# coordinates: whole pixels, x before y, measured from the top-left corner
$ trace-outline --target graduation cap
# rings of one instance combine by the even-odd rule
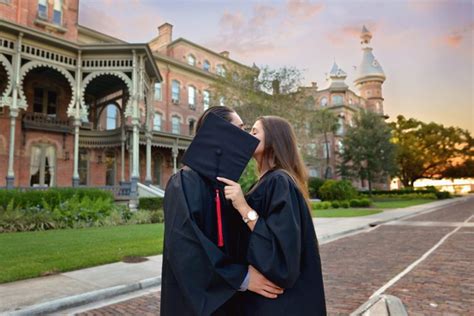
[[[190,145],[186,151],[183,158],[183,163],[205,178],[211,181],[215,187],[215,197],[218,227],[218,246],[222,248],[223,244],[221,216],[221,205],[219,193],[220,185],[215,177],[222,177],[230,179],[237,182],[259,143],[258,139],[243,130],[211,112],[206,117],[204,121]]]

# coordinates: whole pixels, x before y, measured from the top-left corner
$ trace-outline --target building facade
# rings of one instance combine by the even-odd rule
[[[360,36],[362,53],[362,59],[357,69],[356,76],[354,83],[358,91],[352,91],[346,83],[347,73],[334,63],[327,77],[328,85],[323,89],[319,89],[316,83],[309,87],[302,88],[315,109],[327,109],[336,113],[339,127],[336,133],[331,133],[326,141],[323,136],[317,137],[311,145],[306,148],[308,156],[316,157],[309,166],[309,173],[311,177],[333,178],[338,179],[337,168],[339,157],[344,149],[342,140],[348,126],[353,126],[353,116],[361,109],[375,111],[384,117],[382,86],[386,78],[383,69],[374,56],[370,44],[372,35],[364,25]],[[358,187],[363,189],[367,187],[365,180],[353,183]],[[388,182],[377,184],[378,187],[388,189]]]
[[[85,186],[107,187],[119,195],[136,195],[138,183],[154,184],[162,188],[180,165],[180,158],[192,139],[197,119],[210,104],[211,96],[209,86],[216,77],[224,74],[228,64],[247,67],[229,59],[229,52],[217,53],[183,39],[172,40],[172,25],[166,23],[159,27],[159,35],[148,43],[131,44],[77,24],[79,0],[42,0],[34,1],[0,0],[0,187],[11,188]]]

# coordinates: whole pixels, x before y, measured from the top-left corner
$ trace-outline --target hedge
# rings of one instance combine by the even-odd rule
[[[46,190],[30,190],[26,191],[16,190],[0,190],[0,208],[6,209],[9,203],[13,200],[13,207],[16,208],[18,207],[23,208],[34,206],[41,206],[45,202],[52,208],[59,206],[59,204],[67,200],[71,200],[74,195],[81,199],[87,196],[90,200],[114,200],[114,196],[111,192],[103,190],[91,188],[50,188]]]
[[[146,197],[142,198],[139,198],[139,203],[138,207],[139,209],[156,210],[162,209],[163,205],[163,198],[159,197]]]

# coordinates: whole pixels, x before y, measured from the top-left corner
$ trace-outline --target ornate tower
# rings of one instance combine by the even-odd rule
[[[363,54],[362,60],[358,68],[357,76],[354,82],[356,86],[359,90],[362,97],[368,100],[366,107],[368,109],[383,114],[383,106],[382,85],[386,78],[383,69],[372,53],[372,48],[369,46],[372,35],[365,26],[363,26],[360,38],[361,38],[361,43]]]

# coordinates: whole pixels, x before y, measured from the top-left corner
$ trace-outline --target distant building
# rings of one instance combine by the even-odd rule
[[[323,137],[317,137],[313,143],[308,144],[306,149],[307,155],[315,158],[309,165],[309,174],[313,177],[324,177],[327,172],[329,178],[339,178],[337,171],[338,156],[344,149],[342,139],[348,126],[352,126],[353,122],[353,116],[361,109],[371,110],[384,116],[382,85],[386,78],[383,70],[380,64],[375,58],[372,52],[373,49],[369,46],[372,35],[364,25],[360,37],[363,54],[361,63],[357,68],[356,78],[354,82],[358,92],[352,91],[345,82],[347,74],[335,61],[327,77],[328,85],[323,89],[319,89],[316,83],[302,89],[308,97],[308,102],[315,105],[313,106],[317,109],[327,108],[336,113],[339,120],[339,130],[334,134],[329,136],[327,147]],[[354,183],[362,189],[367,187],[367,182]],[[377,186],[388,189],[388,182]],[[329,156],[330,164],[326,165],[327,156]]]
[[[0,187],[42,187],[97,186],[104,187],[122,195],[136,194],[137,182],[150,183],[163,187],[171,175],[180,165],[180,158],[192,139],[197,119],[209,105],[212,97],[208,87],[220,75],[224,75],[228,65],[249,68],[230,59],[228,52],[217,53],[182,38],[172,40],[172,25],[166,23],[160,26],[158,35],[148,43],[132,44],[77,24],[79,0],[42,0],[34,1],[0,0]]]

